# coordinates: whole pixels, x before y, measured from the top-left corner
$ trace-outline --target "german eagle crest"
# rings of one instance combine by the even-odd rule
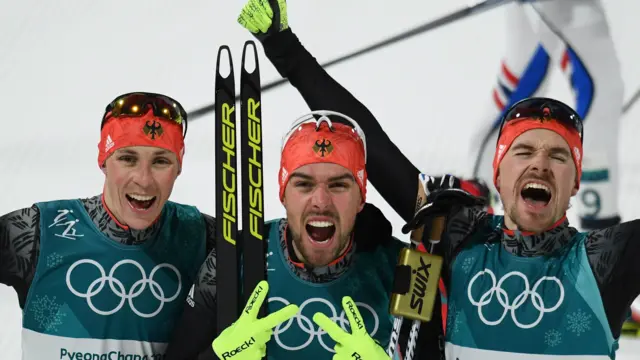
[[[143,132],[153,140],[155,140],[157,135],[159,138],[163,133],[162,125],[158,122],[154,120],[151,124],[147,121],[144,126],[143,128]]]
[[[321,143],[320,140],[316,140],[316,141],[313,146],[313,151],[321,157],[323,157],[326,155],[330,154],[333,150],[334,148],[331,141],[323,138]]]

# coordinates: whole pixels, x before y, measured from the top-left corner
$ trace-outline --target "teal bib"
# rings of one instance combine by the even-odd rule
[[[341,303],[343,296],[351,296],[356,303],[370,335],[386,349],[392,328],[392,319],[388,310],[397,256],[402,244],[394,244],[387,247],[378,247],[375,251],[369,252],[355,250],[354,258],[349,269],[337,279],[328,283],[317,284],[304,281],[294,274],[287,263],[280,241],[283,229],[279,227],[280,221],[276,220],[272,224],[268,242],[269,251],[268,256],[269,301],[268,306],[270,312],[276,311],[291,303],[297,304],[300,309],[296,316],[274,329],[274,334],[268,344],[268,359],[331,359],[334,354],[335,342],[311,320],[316,312],[322,312],[337,323],[344,329],[350,332],[349,322]]]
[[[557,359],[568,355],[572,359],[584,357],[591,359],[612,359],[617,346],[608,324],[598,287],[586,254],[584,233],[577,233],[570,246],[550,256],[530,257],[518,257],[505,250],[501,244],[474,244],[462,250],[454,260],[449,292],[446,353],[448,359]],[[496,225],[500,227],[501,217],[496,217]]]
[[[97,229],[79,200],[65,200],[37,204],[40,210],[40,251],[36,271],[23,312],[23,359],[137,359],[155,359],[163,354],[175,324],[183,309],[183,303],[205,256],[205,226],[201,215],[195,208],[168,202],[164,206],[161,217],[161,227],[156,237],[141,245],[122,245],[108,238]]]

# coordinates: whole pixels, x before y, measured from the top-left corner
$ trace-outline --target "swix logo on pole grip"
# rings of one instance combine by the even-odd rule
[[[231,358],[236,355],[247,349],[251,346],[255,344],[255,340],[252,336],[248,341],[246,341],[241,345],[231,351],[230,351],[223,353],[223,360],[226,359]]]
[[[418,313],[422,313],[422,309],[424,302],[424,298],[426,294],[426,291],[429,278],[429,270],[431,266],[431,263],[425,264],[424,260],[421,256],[420,261],[420,266],[416,269],[412,271],[416,276],[414,283],[411,299],[410,306],[412,309],[417,310]]]

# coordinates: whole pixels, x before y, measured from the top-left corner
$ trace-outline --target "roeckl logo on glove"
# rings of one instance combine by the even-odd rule
[[[390,358],[380,344],[373,340],[367,331],[366,327],[363,323],[359,310],[353,300],[348,295],[342,298],[342,305],[348,319],[351,329],[351,333],[347,332],[325,314],[318,312],[314,314],[313,321],[323,330],[336,342],[334,359],[346,359],[389,360]]]
[[[255,339],[252,336],[250,340],[246,341],[240,346],[233,350],[232,351],[223,353],[223,359],[231,358],[232,357],[247,349],[252,345],[255,343]]]
[[[228,327],[217,337],[212,341],[212,348],[219,359],[227,360],[231,358],[241,360],[262,359],[266,351],[266,346],[272,336],[274,328],[292,318],[300,309],[295,305],[290,304],[281,309],[271,313],[265,317],[260,319],[257,318],[269,291],[269,286],[267,280],[261,280],[248,298],[247,303],[239,318]]]
[[[244,311],[247,314],[249,314],[254,305],[263,289],[261,286],[258,286],[255,291],[254,294],[254,295],[249,303],[245,308]]]
[[[349,302],[348,307],[348,308],[350,312],[353,316],[355,321],[358,328],[358,329],[362,329],[364,326],[362,322],[362,320],[359,316],[358,312],[356,311],[355,306],[353,302]]]

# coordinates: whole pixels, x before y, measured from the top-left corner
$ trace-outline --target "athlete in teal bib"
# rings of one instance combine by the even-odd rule
[[[614,359],[622,326],[631,303],[640,293],[640,259],[639,219],[589,232],[581,232],[569,225],[565,214],[571,197],[577,193],[581,180],[582,124],[577,114],[569,107],[555,100],[544,98],[530,98],[516,104],[506,111],[501,125],[494,163],[494,184],[499,191],[504,208],[504,217],[463,206],[445,193],[453,194],[457,189],[447,189],[446,182],[436,183],[427,176],[421,175],[420,179],[427,195],[426,205],[420,209],[403,231],[414,229],[435,215],[444,215],[448,217],[440,249],[445,261],[443,276],[447,292],[445,352],[448,359]],[[421,338],[437,335],[424,333]]]
[[[208,252],[213,251],[215,219],[200,212],[194,207],[167,201],[182,167],[186,113],[176,101],[163,95],[144,93],[122,94],[107,106],[101,129],[98,163],[105,176],[104,193],[89,198],[38,202],[29,208],[17,210],[0,217],[0,282],[15,288],[23,312],[22,355],[23,360],[59,359],[64,360],[87,359],[163,359],[174,327],[182,312],[183,303]]]
[[[24,308],[23,327],[23,354],[26,359],[72,359],[99,358],[106,356],[146,356],[150,359],[161,358],[174,325],[182,310],[182,303],[205,256],[205,227],[201,214],[194,208],[167,202],[164,206],[156,236],[139,245],[126,245],[114,242],[98,229],[79,200],[37,203],[41,217],[39,259]]]
[[[275,328],[272,340],[268,344],[268,354],[271,359],[280,359],[290,357],[314,359],[325,358],[334,352],[335,341],[312,321],[313,315],[318,312],[325,314],[346,330],[350,329],[346,313],[341,304],[342,298],[347,294],[355,301],[371,336],[384,348],[388,345],[393,321],[388,311],[395,266],[399,250],[406,245],[387,234],[372,234],[372,238],[367,238],[362,234],[353,234],[359,238],[351,244],[346,255],[350,259],[342,259],[345,267],[340,276],[328,281],[310,281],[300,276],[301,270],[283,246],[287,240],[287,223],[284,219],[270,223],[269,244],[269,257],[268,274],[271,279],[268,303],[269,312],[273,313],[289,304],[298,304],[299,312],[292,318]],[[367,249],[365,242],[380,242],[374,249]],[[374,237],[381,236],[379,240]]]
[[[520,257],[503,248],[499,243],[471,242],[461,248],[452,265],[448,307],[447,352],[461,358],[489,356],[496,359],[509,358],[517,353],[544,355],[553,360],[559,356],[580,355],[604,358],[612,357],[617,347],[617,341],[612,335],[597,282],[590,265],[585,243],[587,235],[567,229],[565,233],[561,232],[555,236],[566,236],[567,243],[546,256]],[[475,239],[486,239],[502,231],[502,216],[487,217],[487,221],[494,221],[494,228],[487,227],[484,235],[481,228],[476,228]]]
[[[390,223],[376,207],[366,203],[366,139],[354,120],[334,112],[318,111],[296,120],[284,140],[279,178],[281,199],[288,217],[266,222],[268,290],[259,285],[254,293],[257,299],[266,299],[269,315],[257,320],[252,309],[261,304],[251,297],[238,321],[217,335],[215,324],[216,305],[215,300],[216,288],[212,278],[225,275],[215,272],[215,253],[210,253],[198,277],[192,298],[188,299],[183,318],[177,328],[175,340],[169,345],[167,360],[196,358],[203,351],[222,359],[259,359],[266,352],[269,359],[323,359],[358,358],[375,360],[388,358],[384,349],[389,343],[393,322],[389,308],[396,264],[400,250],[407,245],[393,237]]]

